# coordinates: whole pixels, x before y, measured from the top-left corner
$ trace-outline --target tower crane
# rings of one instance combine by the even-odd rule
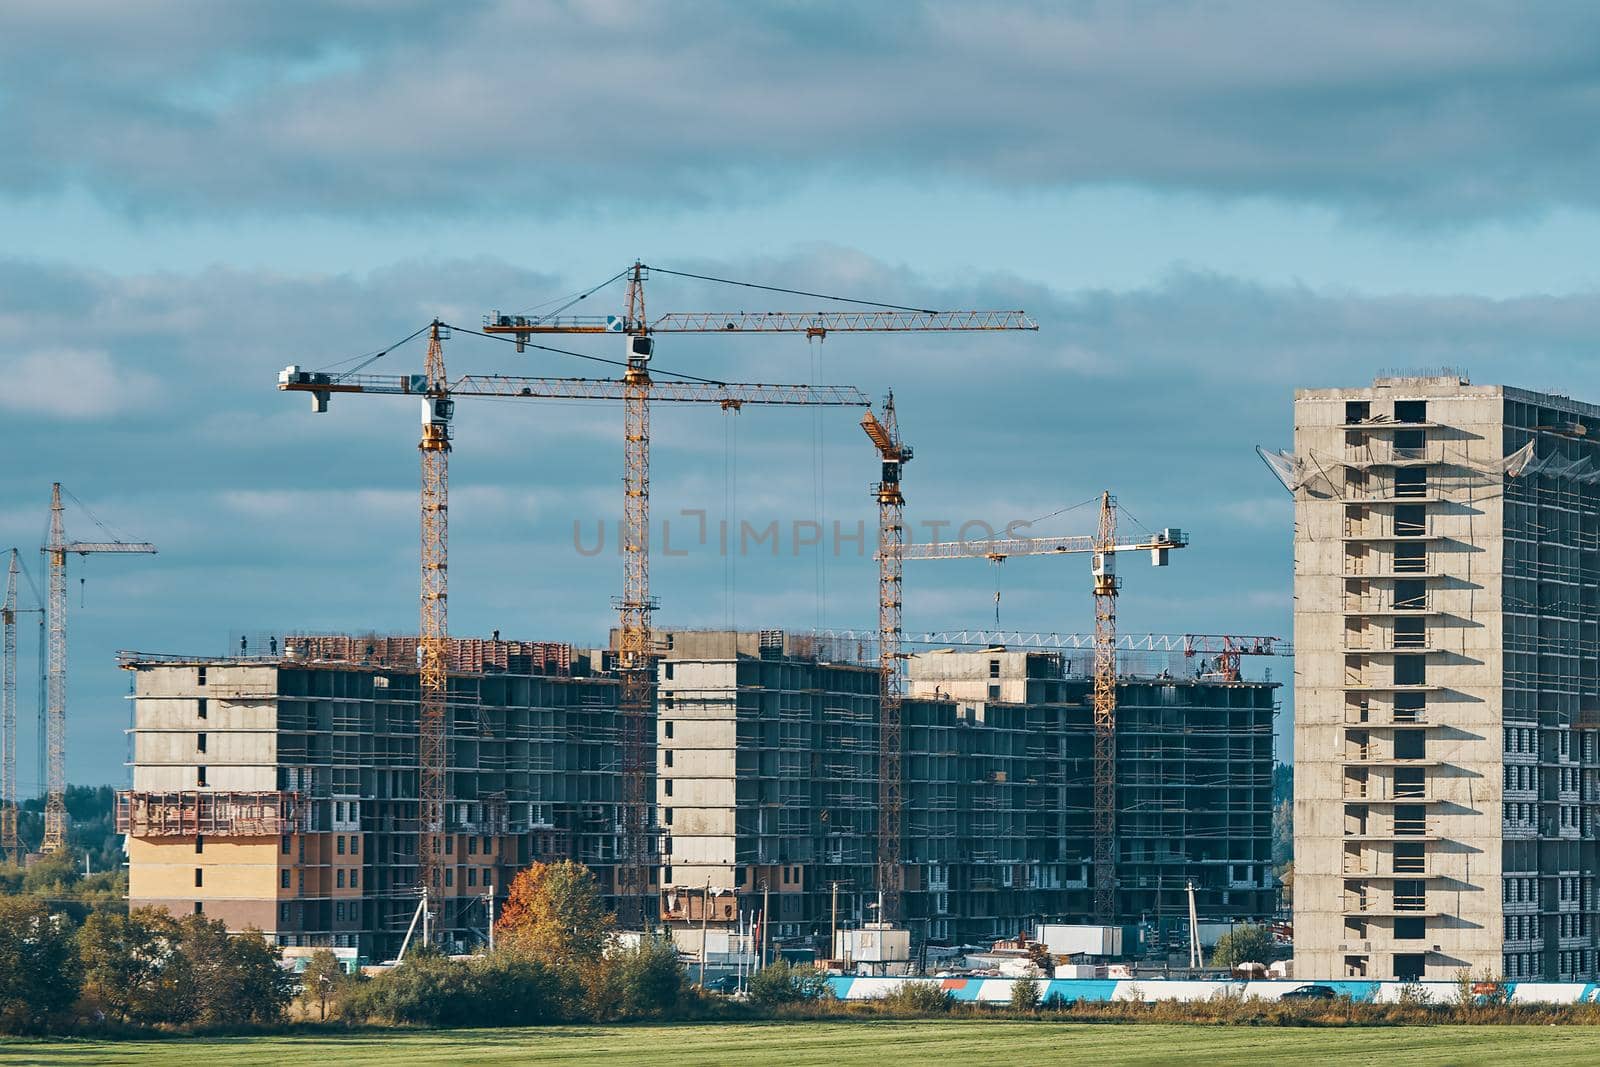
[[[95,542],[67,541],[64,527],[61,482],[52,483],[49,541],[43,548],[48,564],[48,659],[46,705],[47,795],[41,852],[52,853],[64,848],[66,819],[65,790],[67,623],[66,571],[68,555],[87,556],[91,554],[156,554],[156,546],[150,543],[121,541]]]
[[[1186,547],[1188,538],[1178,529],[1166,529],[1140,542],[1117,544],[1116,500],[1108,491],[1102,493],[1097,532],[1091,536],[1023,538],[928,543],[902,547],[903,559],[985,558],[998,561],[1014,555],[1090,554],[1095,618],[1093,645],[1093,759],[1094,771],[1093,826],[1094,871],[1093,908],[1097,921],[1108,922],[1114,918],[1116,885],[1116,814],[1115,791],[1116,747],[1116,600],[1121,584],[1114,565],[1119,552],[1149,550],[1153,566],[1166,566],[1170,550]]]
[[[649,593],[649,401],[662,398],[648,371],[656,334],[800,334],[808,340],[824,340],[831,333],[1038,330],[1037,324],[1022,311],[988,310],[938,311],[831,296],[650,267],[638,261],[602,286],[626,275],[627,282],[623,316],[562,316],[558,313],[597,290],[589,290],[549,316],[506,316],[494,310],[486,319],[483,332],[512,336],[520,352],[533,335],[614,333],[627,336],[627,368],[625,377],[624,578],[617,652],[622,675],[625,718],[643,722],[654,704],[655,676],[651,614],[657,605]],[[653,273],[861,305],[862,310],[827,310],[804,312],[709,312],[665,313],[652,320],[646,316],[645,281]],[[625,756],[627,795],[642,797],[645,789],[643,751]],[[888,715],[898,710],[898,661],[884,660],[881,685]],[[880,804],[879,853],[898,855],[898,829],[891,833]],[[886,868],[879,864],[879,889],[885,891],[885,908],[898,907],[898,893],[882,880]],[[894,751],[880,753],[898,762],[898,729],[880,721],[880,739],[892,733]],[[899,614],[898,598],[892,606],[880,601],[880,617]],[[889,787],[898,808],[898,771]],[[890,589],[880,581],[880,593],[887,597]]]
[[[648,421],[637,422],[639,390],[649,388],[657,400],[716,404],[724,411],[738,411],[745,405],[869,406],[866,396],[852,387],[682,381],[649,382],[643,371],[622,379],[546,378],[482,375],[446,376],[440,338],[447,325],[436,321],[431,327],[427,373],[420,375],[380,376],[310,372],[291,365],[279,375],[279,390],[311,393],[314,411],[326,411],[332,393],[416,395],[423,399],[422,584],[423,711],[419,749],[419,801],[424,808],[421,876],[431,892],[439,888],[437,840],[444,832],[444,802],[447,796],[446,695],[448,652],[446,623],[447,527],[448,508],[446,467],[455,397],[623,401],[629,413],[630,471],[639,473],[629,481],[628,529],[647,520],[648,452],[636,458],[631,446],[648,443]],[[649,888],[648,752],[654,739],[647,737],[654,682],[643,678],[647,653],[624,661],[621,711],[624,778],[623,821],[616,891],[621,906],[644,920],[643,899]],[[640,639],[637,627],[649,610],[647,546],[643,539],[625,541],[630,578],[622,605],[636,645]]]

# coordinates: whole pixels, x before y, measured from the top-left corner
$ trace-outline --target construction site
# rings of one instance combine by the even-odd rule
[[[277,388],[310,395],[314,413],[326,412],[334,395],[407,396],[422,402],[419,625],[416,634],[272,632],[222,656],[129,651],[120,660],[131,676],[131,788],[118,795],[117,826],[127,840],[131,903],[223,918],[231,929],[259,928],[283,946],[330,946],[381,962],[417,939],[461,952],[483,944],[510,879],[530,863],[574,860],[591,868],[624,930],[666,929],[705,965],[713,926],[724,947],[760,941],[804,957],[906,974],[956,946],[988,943],[1052,924],[1102,932],[1108,946],[1133,927],[1156,948],[1194,938],[1196,923],[1264,922],[1278,910],[1272,855],[1273,734],[1279,683],[1245,676],[1244,658],[1290,654],[1276,637],[1118,635],[1119,557],[1164,566],[1189,538],[1177,528],[1120,537],[1115,496],[1100,494],[1094,534],[910,543],[902,478],[914,450],[902,439],[893,394],[877,408],[854,386],[744,384],[651,372],[656,338],[675,333],[798,335],[816,341],[835,333],[1037,330],[1022,311],[926,311],[861,301],[875,310],[645,314],[646,265],[615,275],[627,288],[620,316],[486,316],[481,330],[433,322],[405,339],[427,338],[423,372],[386,376],[364,373],[385,351],[338,372],[285,368]],[[877,510],[877,626],[860,632],[661,628],[650,582],[650,406],[656,402],[856,408],[879,475],[869,489]],[[456,399],[620,401],[623,408],[622,580],[617,625],[605,645],[455,637],[448,628],[448,470]],[[905,562],[1081,554],[1092,634],[906,634],[902,621]],[[47,853],[63,847],[67,570],[70,555],[155,552],[149,543],[68,540],[56,486],[48,556]],[[616,334],[626,347],[618,378],[539,378],[446,374],[443,342],[462,332],[528,349],[560,335]],[[7,604],[7,724],[15,736],[15,566]]]

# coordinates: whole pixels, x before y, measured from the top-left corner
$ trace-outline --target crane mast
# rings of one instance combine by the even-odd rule
[[[16,776],[17,654],[17,581],[19,565],[17,548],[10,549],[5,598],[0,607],[0,623],[3,627],[3,648],[0,652],[0,861],[21,863],[22,857],[18,828],[18,792]]]
[[[439,323],[436,319],[431,325],[426,360],[426,391],[422,400],[422,420],[419,450],[421,465],[419,684],[419,827],[421,834],[419,853],[419,880],[430,903],[443,900],[441,870],[449,757],[447,729],[448,652],[447,585],[448,471],[453,403],[448,394]]]
[[[1097,921],[1108,922],[1114,917],[1116,888],[1115,862],[1117,857],[1115,787],[1116,755],[1116,599],[1120,582],[1115,572],[1116,512],[1114,499],[1109,492],[1103,492],[1092,568],[1094,605],[1093,748],[1094,785],[1093,798],[1093,836],[1094,862],[1093,911]]]
[[[879,508],[877,560],[879,564],[879,665],[880,671],[879,792],[876,877],[882,903],[881,921],[896,922],[900,916],[903,869],[901,865],[901,827],[903,782],[901,716],[904,688],[901,646],[903,605],[904,499],[901,483],[902,466],[913,458],[913,450],[901,441],[892,391],[884,403],[881,422],[868,410],[860,423],[879,453],[881,464],[880,481],[871,487]]]
[[[620,712],[622,737],[623,793],[621,847],[617,875],[618,916],[625,925],[654,924],[644,901],[650,882],[650,862],[648,774],[652,737],[646,736],[655,701],[655,672],[651,614],[656,605],[650,594],[649,552],[650,406],[651,381],[648,366],[654,344],[645,322],[644,267],[635,262],[627,286],[627,318],[636,328],[628,337],[627,365],[624,378],[624,518],[623,531],[624,583],[619,608],[618,668],[621,675]]]
[[[95,543],[66,541],[60,482],[52,483],[49,541],[44,549],[48,565],[46,723],[46,779],[47,791],[42,852],[52,853],[64,848],[66,823],[65,792],[67,620],[66,561],[68,555],[141,553],[154,554],[157,550],[153,544],[115,541]]]
[[[66,561],[63,513],[59,483],[53,483],[52,488],[48,569],[47,615],[48,646],[46,721],[46,785],[47,791],[42,852],[51,853],[63,848],[65,821],[65,763],[66,635]]]

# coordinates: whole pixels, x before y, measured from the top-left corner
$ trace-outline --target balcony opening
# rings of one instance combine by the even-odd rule
[[[1398,611],[1426,611],[1428,606],[1426,582],[1419,579],[1399,579],[1395,581],[1394,608]]]
[[[1426,797],[1426,773],[1423,767],[1398,767],[1394,773],[1394,790],[1393,795],[1396,799],[1421,798]]]
[[[1427,568],[1426,545],[1422,543],[1402,543],[1394,545],[1394,561],[1393,570],[1397,573],[1425,573]]]
[[[1395,472],[1394,493],[1397,498],[1408,498],[1423,497],[1427,495],[1427,468],[1423,466],[1397,468]]]
[[[1394,959],[1394,967],[1396,979],[1403,982],[1413,982],[1422,980],[1426,972],[1426,955],[1418,952],[1413,954],[1395,954]]]
[[[1427,647],[1426,630],[1426,620],[1420,616],[1396,617],[1393,624],[1393,648],[1418,649]]]
[[[1420,760],[1426,758],[1426,732],[1418,729],[1396,729],[1394,733],[1394,758],[1401,760]]]
[[[1394,536],[1398,538],[1421,537],[1426,535],[1427,529],[1425,504],[1401,504],[1394,507]]]
[[[1425,445],[1425,431],[1421,429],[1403,429],[1394,431],[1394,454],[1396,459],[1424,459],[1423,453]]]
[[[1397,842],[1394,846],[1394,874],[1425,874],[1425,845],[1420,842]]]
[[[1394,656],[1394,684],[1398,686],[1420,686],[1426,684],[1426,657],[1422,655],[1409,654]]]
[[[1394,831],[1396,835],[1419,836],[1425,834],[1426,830],[1425,808],[1421,805],[1399,805],[1395,808],[1394,821]]]
[[[1426,890],[1424,880],[1396,880],[1394,890],[1394,910],[1402,912],[1420,912],[1426,910]]]
[[[1370,401],[1345,401],[1345,423],[1350,424],[1362,423],[1369,420],[1371,415],[1371,406]]]
[[[1427,421],[1427,400],[1396,400],[1394,404],[1394,418],[1397,423],[1423,423]]]

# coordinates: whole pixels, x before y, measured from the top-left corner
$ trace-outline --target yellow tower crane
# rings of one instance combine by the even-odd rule
[[[616,333],[628,337],[625,408],[624,586],[618,605],[620,616],[618,654],[623,677],[624,717],[643,723],[654,704],[655,671],[650,616],[657,605],[649,593],[649,402],[662,396],[648,373],[656,334],[799,334],[810,340],[823,340],[831,333],[1037,330],[1039,326],[1022,311],[990,310],[937,311],[829,295],[652,267],[636,262],[629,269],[572,300],[552,314],[543,316],[510,316],[491,311],[484,332],[511,336],[521,350],[534,335]],[[651,320],[645,313],[645,282],[651,273],[858,305],[863,309],[800,312],[708,312],[664,313]],[[628,278],[623,316],[562,316],[560,312],[621,277]],[[624,760],[630,807],[645,791],[644,737],[631,738]],[[880,810],[879,853],[898,855],[898,830],[891,832]],[[898,665],[887,662],[882,686],[886,695],[898,685]],[[880,615],[899,612],[899,604],[880,604]],[[632,856],[639,843],[630,832],[625,841]],[[879,885],[887,900],[897,895],[883,884],[881,864]],[[880,736],[899,733],[880,722]],[[891,776],[891,790],[898,796],[898,772]],[[890,698],[886,714],[896,711],[899,705]]]
[[[422,716],[419,748],[420,882],[441,903],[446,895],[439,878],[439,844],[447,828],[444,802],[448,799],[447,700],[448,645],[446,624],[447,526],[448,507],[446,465],[455,397],[623,401],[627,410],[637,415],[638,375],[620,379],[542,378],[484,375],[446,376],[440,338],[450,327],[437,321],[431,326],[427,372],[423,375],[375,376],[306,371],[291,365],[279,375],[279,390],[311,393],[314,411],[325,412],[332,393],[415,395],[423,399],[422,560]],[[624,778],[622,846],[615,891],[626,920],[649,921],[643,900],[650,892],[651,798],[646,795],[653,738],[649,736],[649,713],[653,708],[653,681],[642,678],[646,654],[624,663],[621,713]],[[724,411],[738,411],[745,405],[811,405],[868,407],[868,398],[853,387],[686,381],[648,382],[655,400],[715,404]],[[627,542],[630,582],[623,604],[625,617],[636,628],[649,609],[647,547],[642,539]],[[630,523],[647,517],[648,452],[628,497]],[[629,442],[647,443],[648,428],[629,422]],[[640,704],[640,686],[649,698]]]
[[[64,848],[66,819],[65,799],[67,620],[66,568],[68,555],[157,553],[154,544],[119,541],[99,542],[68,541],[65,535],[61,483],[52,484],[49,542],[43,548],[48,564],[48,657],[46,703],[47,796],[41,852],[52,853]]]
[[[1121,584],[1114,565],[1118,552],[1149,551],[1154,566],[1166,566],[1170,550],[1187,547],[1188,539],[1179,529],[1166,529],[1139,542],[1117,544],[1116,500],[1107,490],[1101,497],[1097,533],[1091,536],[1005,538],[906,545],[901,551],[906,560],[980,558],[998,562],[1012,556],[1037,555],[1090,554],[1095,618],[1093,645],[1093,755],[1094,777],[1093,810],[1093,911],[1098,922],[1114,921],[1116,908],[1116,694],[1117,672],[1116,600]]]

